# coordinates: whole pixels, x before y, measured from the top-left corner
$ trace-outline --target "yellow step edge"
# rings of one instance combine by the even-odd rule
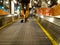
[[[1,27],[0,26],[0,30],[3,28],[17,21],[18,20],[20,19],[16,19],[15,21],[14,19],[14,22],[13,21],[6,24]]]
[[[54,45],[58,45],[57,41],[55,41],[52,37],[46,30],[38,21],[35,17],[34,19],[39,26],[49,39],[52,43]]]

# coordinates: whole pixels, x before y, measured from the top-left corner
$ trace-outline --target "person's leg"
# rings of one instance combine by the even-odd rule
[[[22,20],[20,21],[23,22],[24,16],[24,6],[22,2],[21,4],[21,8],[22,8],[20,12],[20,16]]]
[[[24,6],[22,2],[21,5],[20,3],[22,10],[21,8],[20,14],[22,19],[24,16],[24,7],[22,6]]]
[[[29,14],[29,4],[30,3],[26,4],[26,11],[25,16],[26,14],[25,19],[27,21]]]
[[[26,20],[24,21],[27,21],[29,14],[29,3],[26,4],[26,10],[24,10],[24,5],[25,4],[21,3],[22,10],[21,11],[21,15],[22,17],[21,18]]]
[[[21,10],[20,17],[23,18],[24,18],[24,10]]]

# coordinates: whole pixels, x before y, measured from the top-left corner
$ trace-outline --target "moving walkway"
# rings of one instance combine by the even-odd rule
[[[0,45],[52,45],[52,43],[51,42],[42,30],[38,25],[34,19],[35,18],[29,18],[27,22],[25,23],[20,23],[20,20],[14,23],[13,24],[6,27],[0,30]]]

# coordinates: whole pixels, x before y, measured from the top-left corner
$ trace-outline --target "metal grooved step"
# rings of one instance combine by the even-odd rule
[[[9,26],[4,28],[5,29],[0,30],[0,45],[52,45],[50,41],[39,27],[36,22],[32,19],[30,19],[25,23],[20,23],[20,21],[17,22]]]

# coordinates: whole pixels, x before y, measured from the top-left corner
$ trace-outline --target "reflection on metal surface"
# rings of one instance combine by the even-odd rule
[[[58,44],[60,45],[60,43]]]
[[[17,16],[17,14],[14,14],[14,16]]]
[[[44,18],[44,16],[42,15],[39,17]]]
[[[60,18],[60,14],[59,16],[55,16],[55,18]]]
[[[5,17],[8,17],[17,16],[17,14],[11,15],[10,14]]]
[[[54,17],[50,18],[49,19],[50,22],[54,22]]]
[[[5,17],[11,17],[13,15],[8,15]]]

